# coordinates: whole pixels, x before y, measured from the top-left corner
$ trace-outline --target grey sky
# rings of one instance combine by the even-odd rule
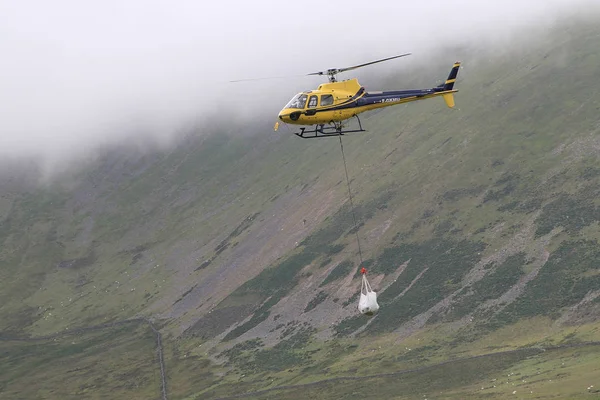
[[[230,79],[300,74],[333,67],[341,67],[405,52],[412,52],[417,59],[437,47],[475,39],[490,42],[519,43],[520,28],[535,26],[542,29],[559,17],[599,6],[600,0],[471,0],[371,1],[357,0],[335,1],[286,1],[264,0],[249,1],[151,0],[53,1],[0,0],[0,157],[19,155],[51,156],[72,154],[75,148],[83,152],[96,146],[143,135],[153,138],[166,138],[181,124],[191,120],[201,120],[216,111],[225,97],[234,99],[232,112],[247,116],[257,113],[274,118],[281,105],[298,90],[316,85],[320,78],[247,84],[227,84]],[[223,124],[231,117],[224,115]]]

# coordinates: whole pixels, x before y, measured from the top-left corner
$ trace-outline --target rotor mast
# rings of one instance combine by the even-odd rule
[[[326,71],[326,73],[327,75],[330,83],[337,82],[336,75],[340,72],[336,69],[330,69]]]

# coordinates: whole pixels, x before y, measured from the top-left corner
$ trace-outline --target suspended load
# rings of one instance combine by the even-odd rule
[[[366,277],[366,268],[361,269],[362,278],[361,291],[359,303],[358,308],[361,313],[365,315],[372,316],[379,310],[379,306],[377,302],[377,295],[372,289]]]

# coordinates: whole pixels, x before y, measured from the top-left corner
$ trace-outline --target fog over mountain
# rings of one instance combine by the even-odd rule
[[[259,83],[228,83],[232,79],[304,74],[332,67],[341,67],[411,51],[412,58],[372,67],[369,73],[382,75],[414,63],[422,63],[438,49],[466,44],[515,47],[544,32],[561,18],[594,14],[600,9],[598,0],[477,1],[473,0],[404,2],[382,1],[371,3],[355,0],[320,2],[309,0],[301,3],[272,1],[244,2],[227,0],[217,2],[142,0],[90,2],[58,0],[53,2],[33,1],[5,1],[0,3],[0,51],[2,55],[2,71],[0,78],[0,158],[17,159],[26,156],[52,163],[84,156],[97,147],[128,142],[168,144],[173,135],[190,126],[197,126],[215,116],[226,124],[236,118],[271,121],[284,103],[297,91],[313,87],[322,81],[322,77],[266,80]]]

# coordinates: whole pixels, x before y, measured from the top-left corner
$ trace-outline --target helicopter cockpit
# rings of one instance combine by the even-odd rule
[[[298,109],[303,109],[305,108],[308,96],[307,95],[303,93],[299,93],[291,99],[285,107],[285,108]]]

